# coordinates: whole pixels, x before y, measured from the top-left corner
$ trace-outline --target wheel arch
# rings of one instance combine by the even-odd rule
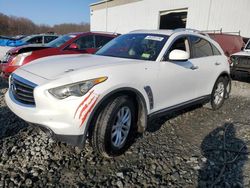
[[[97,118],[98,114],[108,102],[114,98],[115,98],[122,95],[126,95],[132,98],[136,105],[137,113],[138,111],[137,126],[138,124],[137,130],[140,134],[146,130],[147,126],[147,117],[148,111],[146,101],[142,93],[136,89],[128,87],[123,87],[125,88],[120,88],[112,91],[105,95],[98,103],[93,110],[88,119],[84,133],[84,141],[88,135],[86,134],[90,134],[88,136],[92,137],[92,133],[94,126],[94,124]]]

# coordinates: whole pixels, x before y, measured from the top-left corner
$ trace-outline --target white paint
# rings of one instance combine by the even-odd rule
[[[14,47],[0,46],[0,61],[1,61],[9,50],[13,48]]]
[[[29,122],[43,125],[49,128],[57,134],[76,135],[80,135],[84,133],[89,116],[92,112],[82,111],[87,115],[83,125],[81,119],[75,117],[76,112],[78,112],[78,106],[88,99],[88,94],[79,97],[73,96],[60,100],[56,98],[48,92],[50,89],[102,77],[107,77],[107,80],[94,86],[91,90],[95,96],[99,97],[96,104],[108,94],[116,90],[123,88],[131,88],[137,90],[145,100],[147,109],[148,115],[157,111],[195,99],[202,96],[211,94],[213,86],[219,75],[223,72],[229,73],[229,66],[227,59],[224,55],[210,56],[199,58],[193,58],[186,61],[160,61],[174,40],[182,35],[193,35],[201,37],[214,44],[222,54],[222,50],[216,42],[205,36],[191,32],[185,31],[172,32],[168,31],[138,31],[138,33],[145,33],[149,35],[152,33],[164,34],[170,37],[162,49],[156,61],[147,61],[141,60],[93,55],[65,55],[42,58],[18,69],[13,73],[37,85],[34,90],[34,98],[37,105],[31,107],[21,103],[14,99],[12,92],[8,90],[5,96],[6,102],[9,108],[20,117]],[[154,98],[154,107],[150,108],[148,97],[144,87],[149,85],[152,90]],[[199,67],[196,70],[192,69],[193,66]]]
[[[106,9],[92,11],[91,16],[91,31],[105,31],[106,29],[111,32],[126,33],[133,30],[142,29],[159,29],[160,14],[169,11],[178,11],[187,8],[188,12],[187,19],[187,28],[191,28],[201,30],[220,30],[221,28],[225,32],[236,32],[241,31],[241,35],[245,37],[250,37],[250,20],[245,18],[250,18],[250,0],[244,0],[236,1],[234,0],[196,0],[144,0],[114,7],[107,7],[107,11]]]

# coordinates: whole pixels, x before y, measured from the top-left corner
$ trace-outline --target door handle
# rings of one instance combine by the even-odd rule
[[[192,65],[190,68],[190,69],[195,70],[199,68],[198,66]]]
[[[220,62],[216,62],[215,65],[217,66],[221,64]]]

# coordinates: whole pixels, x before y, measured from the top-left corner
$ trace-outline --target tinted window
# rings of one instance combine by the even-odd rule
[[[80,38],[74,42],[78,47],[79,50],[81,50],[89,48],[94,48],[94,39],[92,35],[88,35],[90,36],[84,36]]]
[[[95,36],[96,48],[99,48],[103,46],[111,40],[113,39],[113,38],[105,36],[99,36],[97,35]]]
[[[139,59],[144,60],[155,61],[157,58],[168,38],[168,36],[155,34],[146,34],[142,33],[144,34],[128,34],[122,35],[116,38],[111,41],[97,52],[96,55],[108,56],[124,58],[133,59]]]
[[[210,42],[211,47],[212,45],[213,54],[216,55],[221,55],[220,51],[212,44]]]
[[[48,43],[56,39],[58,37],[56,36],[45,36],[44,39],[44,43]]]
[[[194,36],[190,36],[191,48],[191,57],[194,58],[198,58],[202,57],[211,56],[213,55],[213,51],[211,46],[209,42],[204,39],[203,39],[199,37]]]
[[[245,48],[247,50],[249,50],[250,48],[250,40],[249,40]]]
[[[43,37],[41,36],[36,36],[38,37],[34,37],[28,40],[27,43],[34,44],[39,44],[40,43],[41,45]]]

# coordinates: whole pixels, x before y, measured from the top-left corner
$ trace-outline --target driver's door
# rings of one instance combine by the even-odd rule
[[[160,62],[160,66],[158,78],[159,82],[158,88],[158,92],[154,94],[158,96],[155,99],[155,107],[154,111],[156,111],[171,107],[176,107],[180,105],[184,105],[187,102],[196,98],[197,96],[196,94],[197,80],[199,80],[197,72],[197,67],[192,62],[192,60],[182,61],[173,61],[169,60],[169,55],[171,51],[176,49],[185,51],[190,54],[189,42],[186,36],[181,36],[183,37],[179,37],[175,40],[167,51],[164,57],[164,60]]]

